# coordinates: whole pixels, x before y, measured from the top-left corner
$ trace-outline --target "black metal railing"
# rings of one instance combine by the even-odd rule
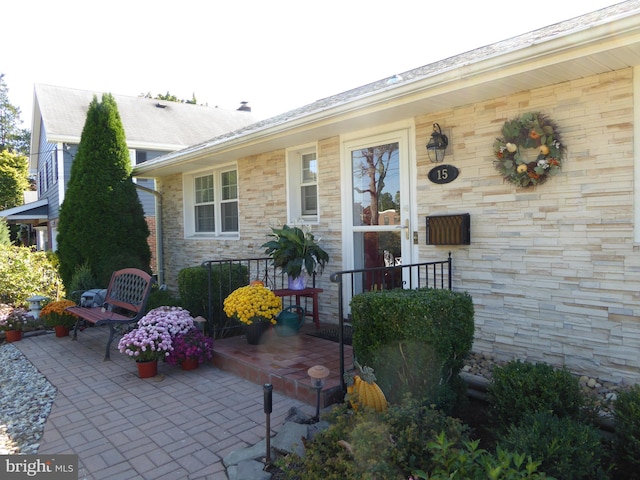
[[[346,293],[350,299],[357,294],[370,291],[385,290],[396,288],[405,288],[409,289],[428,288],[452,289],[452,259],[450,251],[446,260],[403,265],[399,265],[351,270],[335,272],[330,275],[331,282],[338,284],[338,317],[339,321],[338,336],[340,355],[340,375],[341,387],[345,392],[344,377],[345,370],[344,359],[344,329],[345,325],[344,298]]]
[[[241,326],[230,326],[220,327],[228,319],[223,311],[223,301],[232,291],[241,286],[248,285],[250,281],[259,280],[267,287],[273,290],[287,288],[288,282],[287,276],[281,269],[274,267],[270,257],[261,257],[257,258],[211,260],[202,262],[201,266],[208,270],[208,284],[207,317],[209,332],[212,332],[212,336],[217,336],[222,329],[235,329]],[[310,278],[313,288],[316,284],[315,273]]]

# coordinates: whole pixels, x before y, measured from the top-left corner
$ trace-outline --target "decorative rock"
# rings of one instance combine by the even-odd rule
[[[235,480],[267,480],[271,479],[272,475],[264,470],[265,465],[263,463],[256,461],[243,461],[238,464],[236,470],[236,475]]]
[[[313,417],[297,407],[292,407],[289,411],[287,416],[284,422],[293,422],[302,424],[306,424],[311,423]]]
[[[272,440],[271,444],[276,451],[284,454],[295,453],[303,458],[305,451],[303,441],[308,438],[308,425],[291,422],[286,422],[282,428]]]
[[[257,460],[266,456],[266,442],[264,439],[250,447],[239,450],[233,451],[223,458],[223,464],[227,467],[231,465],[237,465],[244,461],[251,460]]]
[[[592,378],[590,378],[587,383],[587,386],[591,388],[595,388],[597,384],[596,380]]]
[[[5,343],[0,345],[0,403],[0,455],[15,454],[38,454],[39,443],[43,433],[46,421],[57,392],[56,388],[30,363],[14,345]]]

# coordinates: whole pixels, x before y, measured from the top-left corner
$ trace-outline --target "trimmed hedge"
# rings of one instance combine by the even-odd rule
[[[223,312],[223,301],[232,291],[249,283],[247,267],[239,264],[230,264],[214,265],[211,269],[212,280],[211,284],[213,328],[217,331],[227,326],[230,321]],[[208,310],[209,294],[208,267],[198,266],[183,268],[178,275],[178,288],[180,300],[182,307],[190,312],[193,317],[202,316],[209,319]]]
[[[510,426],[507,432],[499,441],[499,447],[507,451],[523,453],[534,458],[541,459],[541,470],[555,478],[564,480],[605,479],[609,477],[603,467],[604,459],[604,448],[600,431],[595,426],[582,422],[571,417],[559,417],[548,411],[539,411],[527,415],[520,424]]]
[[[425,399],[441,408],[452,409],[464,390],[464,385],[458,374],[472,346],[474,333],[474,307],[470,294],[441,289],[425,289],[407,290],[398,289],[386,291],[368,292],[354,296],[351,304],[354,353],[360,363],[374,368],[378,383],[390,402],[398,404],[406,393]]]
[[[519,425],[527,415],[542,412],[548,412],[560,417],[569,417],[578,420],[587,413],[587,400],[580,387],[578,378],[565,369],[557,369],[549,365],[541,363],[534,364],[515,360],[504,365],[493,367],[492,378],[487,390],[491,407],[491,413],[496,423],[507,428],[511,425]]]

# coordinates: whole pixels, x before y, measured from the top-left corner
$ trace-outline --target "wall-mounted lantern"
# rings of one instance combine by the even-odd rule
[[[439,163],[443,161],[449,141],[448,137],[443,133],[438,123],[433,123],[433,131],[430,139],[426,146],[429,158],[432,163]]]

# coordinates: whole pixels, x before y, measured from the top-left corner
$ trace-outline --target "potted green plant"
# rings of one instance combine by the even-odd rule
[[[321,274],[330,257],[316,242],[314,236],[308,228],[292,227],[285,224],[281,229],[272,228],[272,239],[262,245],[267,255],[271,257],[274,266],[281,269],[288,276],[290,289],[305,289],[306,274],[316,273]]]
[[[47,327],[54,328],[56,337],[64,337],[69,335],[69,329],[74,326],[78,318],[78,317],[70,312],[66,311],[67,307],[76,306],[75,302],[65,299],[57,301],[53,301],[45,305],[41,311],[39,317]]]

